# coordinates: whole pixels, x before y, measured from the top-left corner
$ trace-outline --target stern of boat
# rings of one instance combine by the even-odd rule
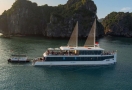
[[[117,49],[116,52],[114,54],[114,60],[116,64],[117,61]]]
[[[32,65],[36,66],[35,65],[43,64],[41,63],[45,61],[45,59],[43,57],[41,58],[36,58],[32,61]]]

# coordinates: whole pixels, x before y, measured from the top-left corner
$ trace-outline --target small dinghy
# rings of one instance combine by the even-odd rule
[[[11,55],[11,58],[8,59],[8,62],[30,62],[30,61],[26,55]]]

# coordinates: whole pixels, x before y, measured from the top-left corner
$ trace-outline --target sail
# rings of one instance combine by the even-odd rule
[[[95,35],[96,31],[95,32],[96,28],[96,18],[91,29],[88,36],[86,41],[84,45],[86,47],[94,47],[95,45],[95,37],[96,33]]]
[[[71,35],[70,39],[68,43],[68,46],[75,47],[79,46],[78,45],[78,22],[77,22],[75,27],[74,28],[74,29]]]

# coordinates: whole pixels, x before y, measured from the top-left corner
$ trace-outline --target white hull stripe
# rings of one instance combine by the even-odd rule
[[[38,61],[33,64],[33,65],[37,66],[42,65],[47,65],[51,66],[58,65],[107,65],[116,63],[116,61],[112,59],[108,60],[100,61],[48,61],[40,62]]]

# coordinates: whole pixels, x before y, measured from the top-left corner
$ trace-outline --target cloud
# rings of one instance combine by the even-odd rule
[[[120,11],[127,12],[125,11],[130,11],[132,9],[129,7],[125,7],[120,10]]]

